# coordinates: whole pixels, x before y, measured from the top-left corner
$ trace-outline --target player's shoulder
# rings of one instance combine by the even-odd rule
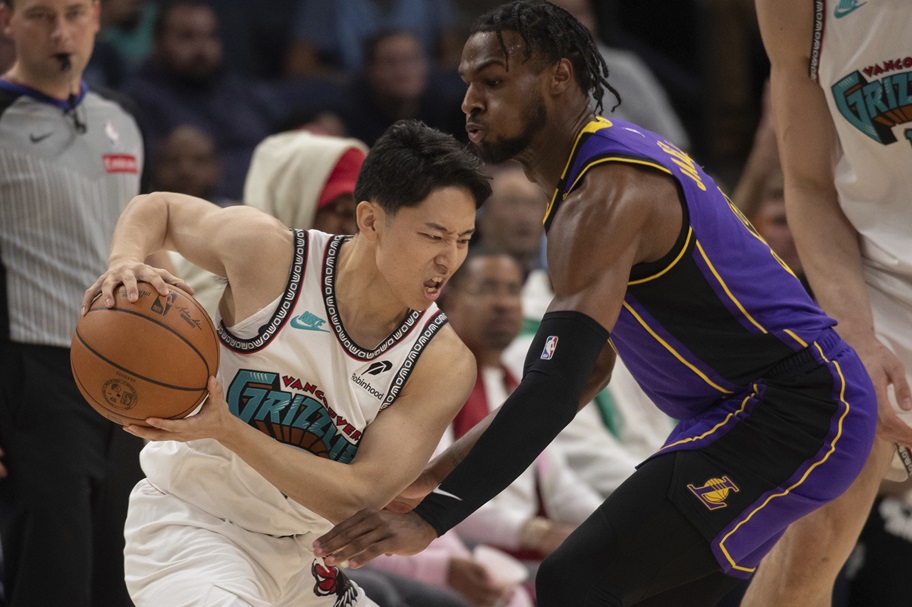
[[[222,251],[226,258],[235,259],[239,265],[256,270],[257,264],[267,264],[271,260],[277,262],[293,254],[295,248],[308,246],[306,240],[299,236],[299,232],[289,228],[272,215],[248,205],[234,205],[227,207],[214,209],[205,219],[211,228],[211,237],[218,250]]]
[[[621,205],[631,205],[638,208],[641,214],[657,202],[671,197],[677,200],[678,192],[674,178],[658,164],[631,163],[625,162],[606,162],[594,164],[586,170],[586,178],[567,194],[561,206],[562,214],[566,218],[572,215],[579,215],[579,219],[587,222],[603,219],[607,221],[616,215]]]
[[[420,358],[414,372],[416,379],[427,382],[431,385],[436,385],[438,390],[442,384],[446,390],[458,390],[459,386],[464,387],[474,385],[476,369],[475,357],[449,324],[444,324],[430,342]]]
[[[476,364],[475,357],[448,324],[442,327],[428,344],[418,360],[397,403],[401,412],[403,403],[408,408],[417,407],[424,411],[435,411],[450,418],[455,415],[469,397],[477,379]]]

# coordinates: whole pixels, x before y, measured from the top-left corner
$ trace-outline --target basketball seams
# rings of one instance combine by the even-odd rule
[[[89,310],[86,315],[96,312],[116,312],[128,314],[142,319],[163,328],[177,337],[194,351],[203,363],[207,371],[207,378],[213,374],[205,357],[201,351],[194,344],[178,331],[162,321],[141,313],[123,308],[100,308]],[[213,339],[216,353],[218,353],[218,339]],[[102,357],[93,350],[92,350],[97,356]],[[78,327],[76,332],[78,336]]]
[[[128,375],[149,383],[170,389],[181,391],[192,391],[205,390],[205,387],[185,387],[172,384],[168,384],[145,376],[131,369],[129,369],[109,359],[96,350],[84,340],[77,328],[75,335],[83,346],[98,359],[123,372]]]
[[[77,383],[84,398],[98,405],[97,411],[99,407],[110,415],[105,415],[106,418],[115,423],[121,423],[125,420],[141,422],[147,418],[134,417],[120,413],[117,409],[112,409],[108,403],[100,401],[93,396],[76,372],[75,366],[71,357],[71,371],[74,379]],[[173,414],[164,419],[178,419],[182,418],[194,410],[204,400],[208,393],[205,389],[195,389],[202,392],[194,403],[182,411]],[[82,346],[88,348],[88,346],[80,336],[79,342]],[[119,419],[111,419],[112,416]]]

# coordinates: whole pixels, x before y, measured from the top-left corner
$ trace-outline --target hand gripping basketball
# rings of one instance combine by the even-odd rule
[[[115,423],[145,425],[148,417],[172,419],[187,416],[207,397],[207,379],[218,371],[219,344],[215,328],[208,314],[192,296],[172,286],[167,295],[162,295],[148,283],[138,282],[136,301],[128,301],[126,286],[122,285],[114,291],[114,306],[107,307],[98,296],[78,322],[71,344],[71,368],[79,390],[94,409]]]

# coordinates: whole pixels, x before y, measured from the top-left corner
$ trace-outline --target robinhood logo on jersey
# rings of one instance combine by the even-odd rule
[[[367,378],[365,380],[365,375],[377,376],[388,371],[392,368],[392,363],[388,361],[377,361],[370,364],[368,368],[359,375],[353,371],[351,378],[352,382],[368,392],[380,401],[384,398],[384,394],[372,386]]]
[[[832,86],[832,95],[841,115],[852,125],[867,136],[881,144],[888,145],[898,141],[893,127],[912,121],[912,62],[912,56],[891,58],[850,73]],[[903,133],[907,141],[912,145],[912,129],[906,128]]]

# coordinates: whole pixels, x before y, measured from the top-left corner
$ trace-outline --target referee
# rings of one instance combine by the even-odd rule
[[[120,106],[87,89],[81,75],[90,57],[99,23],[98,0],[0,0],[0,24],[13,40],[17,59],[0,81],[0,375],[0,529],[5,567],[2,577],[7,607],[67,605],[74,607],[131,605],[123,581],[123,523],[129,491],[141,477],[137,456],[142,444],[86,406],[70,373],[69,347],[85,288],[107,267],[108,241],[125,202],[138,193],[142,163],[142,139],[134,120]]]

